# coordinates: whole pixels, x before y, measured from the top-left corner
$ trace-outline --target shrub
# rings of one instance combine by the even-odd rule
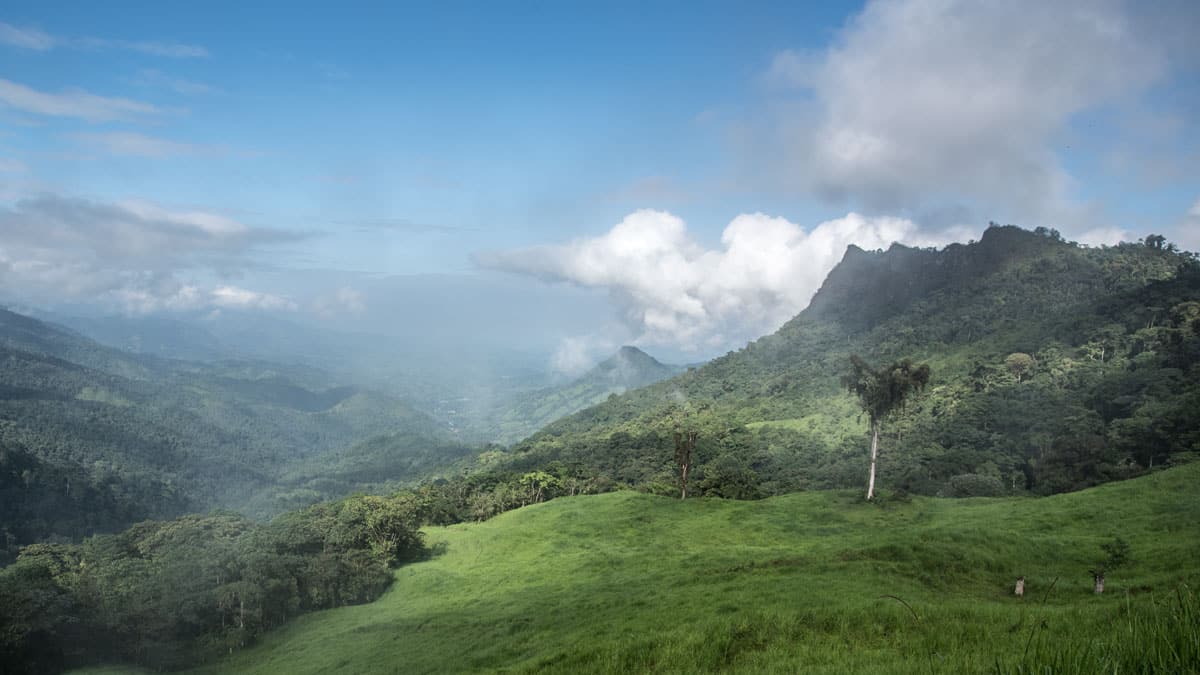
[[[941,496],[957,498],[972,497],[989,497],[1002,496],[1005,492],[1004,484],[995,476],[980,474],[960,474],[950,478]]]

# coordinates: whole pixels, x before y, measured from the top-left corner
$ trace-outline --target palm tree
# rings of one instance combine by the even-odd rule
[[[874,495],[878,442],[883,421],[897,411],[903,409],[905,401],[912,395],[924,389],[930,379],[930,367],[926,364],[913,364],[908,358],[895,362],[889,366],[875,370],[857,355],[851,355],[852,372],[842,378],[842,382],[847,389],[858,396],[862,408],[869,418],[871,430],[871,455],[867,499],[871,500]]]

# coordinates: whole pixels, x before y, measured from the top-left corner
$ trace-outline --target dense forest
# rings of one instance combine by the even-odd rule
[[[161,669],[178,667],[217,656],[250,643],[257,635],[304,611],[372,601],[392,582],[391,567],[419,558],[425,551],[412,502],[401,498],[358,497],[288,513],[262,525],[230,512],[140,523],[118,534],[92,536],[81,544],[36,544],[24,547],[17,561],[0,571],[0,626],[0,669],[7,673],[55,672],[64,668],[110,659]]]

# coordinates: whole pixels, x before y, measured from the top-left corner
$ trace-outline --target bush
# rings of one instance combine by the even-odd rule
[[[960,474],[950,478],[940,496],[956,498],[977,497],[993,497],[1005,495],[1004,484],[995,476],[980,474]]]

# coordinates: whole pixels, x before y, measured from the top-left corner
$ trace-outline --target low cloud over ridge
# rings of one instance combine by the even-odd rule
[[[582,286],[607,289],[621,311],[622,319],[642,343],[665,345],[689,351],[708,351],[736,347],[775,329],[804,308],[851,242],[867,249],[883,248],[897,241],[915,245],[945,244],[954,238],[950,233],[924,234],[910,220],[888,217],[872,218],[853,213],[806,230],[784,219],[759,213],[738,215],[723,231],[720,250],[707,250],[694,241],[682,219],[664,211],[640,210],[629,215],[606,234],[569,243],[476,254],[475,259],[479,266]]]

